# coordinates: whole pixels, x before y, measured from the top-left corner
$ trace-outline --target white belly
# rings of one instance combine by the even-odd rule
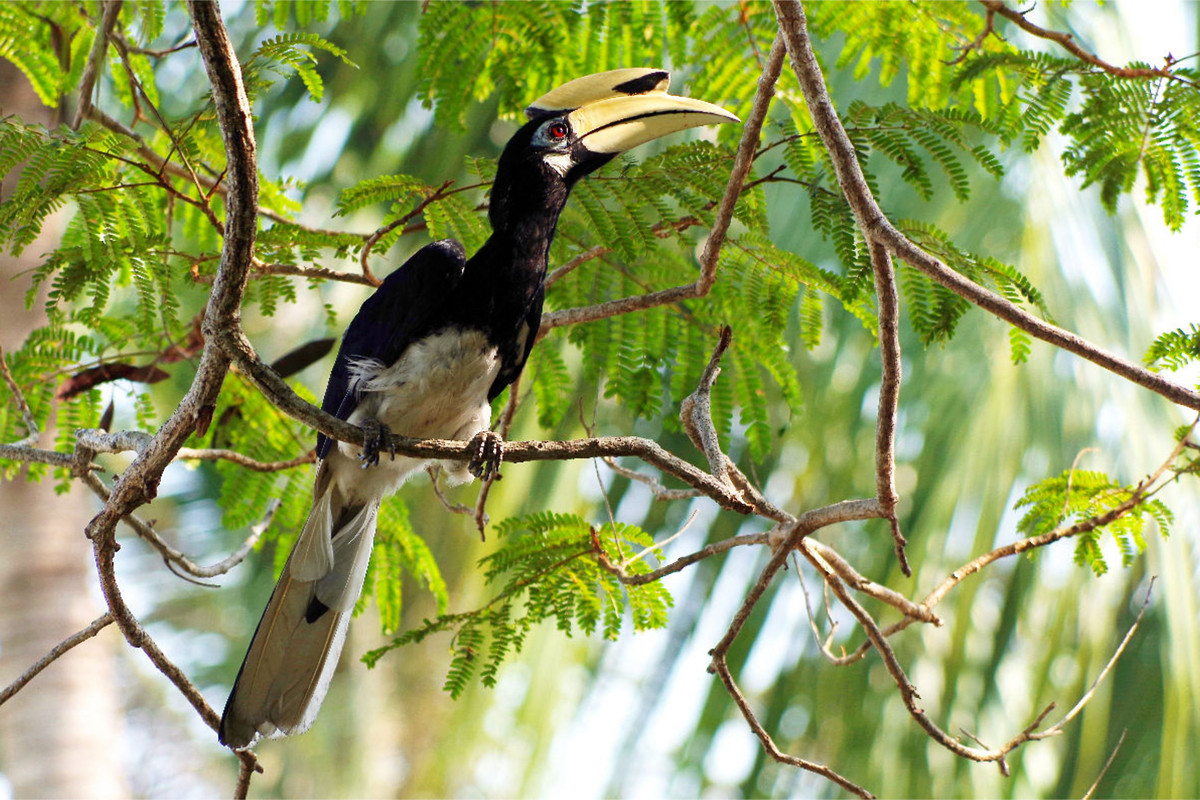
[[[498,353],[481,332],[444,331],[410,346],[394,365],[386,366],[371,361],[354,364],[353,384],[362,391],[362,399],[348,421],[356,425],[371,417],[385,424],[393,433],[418,438],[468,439],[490,426],[490,406],[486,396],[501,366]],[[361,449],[341,442],[328,458],[336,479],[345,496],[365,501],[393,492],[406,477],[429,461],[398,456],[394,461],[383,453],[377,466],[362,471],[358,457]],[[461,463],[445,464],[452,480],[460,481],[470,479]]]

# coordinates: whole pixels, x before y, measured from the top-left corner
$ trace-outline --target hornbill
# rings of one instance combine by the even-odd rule
[[[406,457],[378,460],[389,430],[409,437],[472,440],[475,457],[469,462],[441,462],[452,483],[489,473],[499,461],[499,437],[490,432],[490,402],[520,374],[538,334],[548,254],[559,215],[574,184],[627,149],[686,128],[738,120],[719,106],[667,93],[668,72],[634,67],[574,79],[544,95],[526,109],[528,120],[513,136],[501,154],[487,209],[493,233],[471,259],[457,240],[439,240],[424,247],[384,280],[347,327],[321,404],[324,410],[365,429],[367,442],[363,448],[317,436],[317,465],[312,507],[257,628],[226,705],[219,729],[220,742],[236,750],[248,747],[259,738],[301,733],[310,727],[323,700],[343,644],[351,612],[363,587],[381,501],[429,461]]]

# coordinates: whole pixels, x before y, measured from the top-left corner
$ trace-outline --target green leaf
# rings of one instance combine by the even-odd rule
[[[1029,487],[1015,505],[1015,509],[1028,508],[1017,528],[1028,537],[1042,536],[1071,523],[1086,522],[1111,512],[1134,498],[1135,488],[1119,484],[1099,471],[1069,470]],[[1100,548],[1100,536],[1107,531],[1121,554],[1123,567],[1132,565],[1136,554],[1144,551],[1146,544],[1142,534],[1147,515],[1155,520],[1162,536],[1168,535],[1172,514],[1159,500],[1143,498],[1105,525],[1078,532],[1076,536],[1075,562],[1081,566],[1089,566],[1098,577],[1109,569]]]
[[[475,677],[486,686],[493,686],[501,663],[521,651],[526,634],[536,625],[550,620],[568,637],[577,629],[589,635],[599,632],[607,639],[618,638],[627,615],[635,631],[665,627],[672,599],[658,581],[637,585],[624,585],[604,564],[620,564],[631,575],[646,574],[650,569],[644,557],[662,558],[649,536],[638,528],[617,523],[595,529],[578,516],[546,512],[506,520],[497,527],[498,549],[479,561],[487,585],[502,587],[492,601],[475,611],[439,616],[363,656],[371,666],[388,651],[440,632],[453,631],[452,654],[444,689],[457,699]]]
[[[1200,360],[1200,325],[1192,322],[1187,329],[1181,328],[1159,335],[1148,349],[1142,360],[1146,366],[1157,369],[1165,368],[1172,371],[1176,371],[1195,361]]]

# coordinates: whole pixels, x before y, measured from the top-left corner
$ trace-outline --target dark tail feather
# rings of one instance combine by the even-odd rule
[[[374,537],[379,501],[359,507],[335,507],[334,491],[319,473],[317,483],[319,494],[259,623],[224,710],[219,731],[220,742],[237,750],[251,746],[260,736],[273,737],[302,733],[310,727],[321,705],[344,643],[350,614],[361,591]],[[331,535],[336,519],[337,531]]]

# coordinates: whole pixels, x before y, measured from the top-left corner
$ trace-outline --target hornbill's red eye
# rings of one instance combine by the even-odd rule
[[[548,138],[555,141],[561,140],[566,138],[569,131],[565,122],[558,121],[550,124],[546,130]]]

